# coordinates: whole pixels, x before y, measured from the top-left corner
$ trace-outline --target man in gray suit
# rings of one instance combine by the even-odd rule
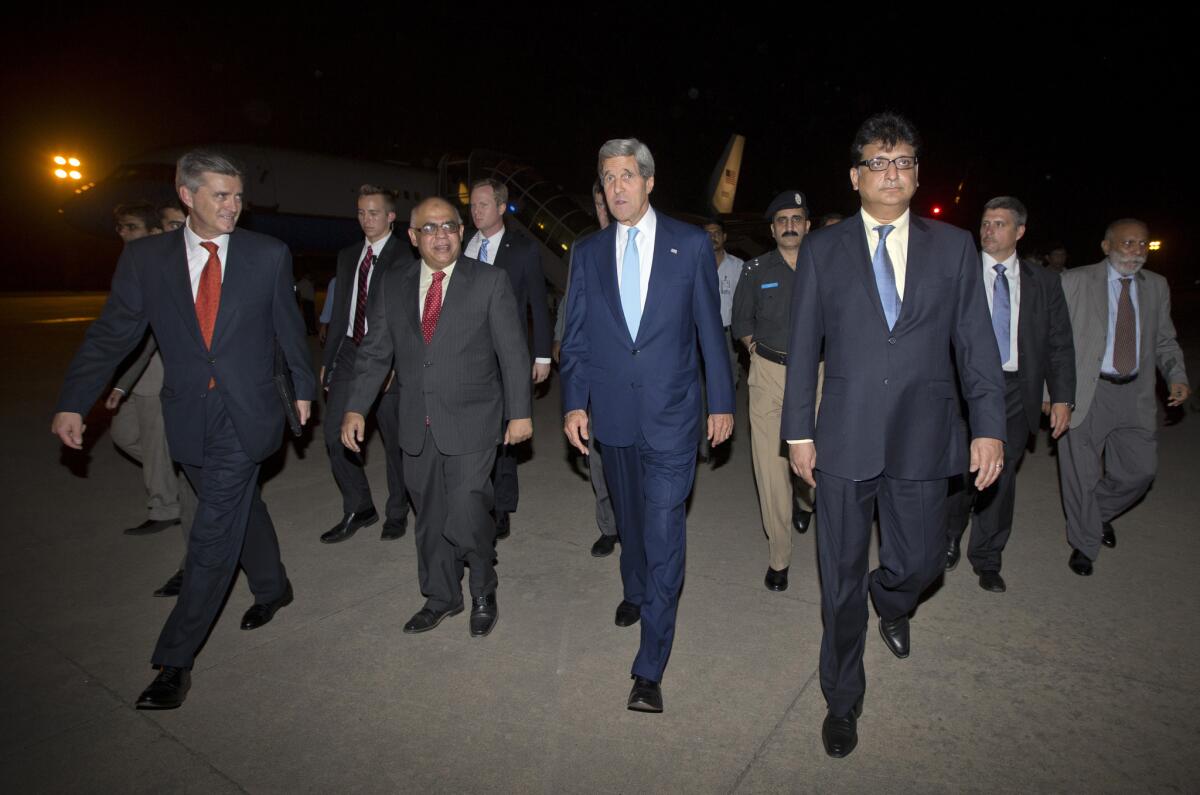
[[[1154,371],[1156,364],[1169,386],[1168,405],[1180,406],[1190,394],[1183,356],[1171,320],[1169,287],[1163,276],[1144,270],[1149,244],[1149,231],[1145,223],[1131,218],[1110,223],[1101,246],[1106,260],[1062,273],[1062,283],[1073,330],[1076,368],[1076,403],[1069,431],[1059,442],[1060,481],[1069,541],[1073,549],[1068,565],[1077,575],[1090,576],[1101,545],[1115,548],[1116,540],[1111,520],[1131,507],[1147,491],[1155,475],[1157,409]]]
[[[412,212],[408,237],[420,251],[420,262],[387,272],[368,305],[368,330],[358,350],[355,379],[342,425],[343,444],[357,452],[363,439],[365,417],[393,363],[399,396],[399,443],[405,454],[404,471],[417,518],[415,531],[421,589],[428,601],[403,628],[406,633],[425,632],[463,609],[461,587],[464,566],[469,567],[472,604],[470,635],[487,636],[498,619],[494,562],[491,473],[498,444],[516,444],[532,437],[530,361],[510,280],[505,272],[461,255],[462,220],[456,208],[440,198],[422,201]],[[510,418],[501,433],[503,417]]]

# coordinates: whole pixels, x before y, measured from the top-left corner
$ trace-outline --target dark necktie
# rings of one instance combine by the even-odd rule
[[[1120,375],[1127,376],[1135,371],[1137,355],[1136,350],[1135,316],[1130,289],[1131,277],[1120,278],[1121,290],[1117,303],[1113,355],[1113,367]]]
[[[353,335],[353,340],[356,345],[360,343],[366,331],[366,311],[368,291],[368,277],[374,256],[372,246],[368,245],[366,253],[358,269],[358,285]]]
[[[879,294],[885,315],[889,330],[894,328],[902,304],[898,291],[893,264],[886,246],[886,238],[894,229],[894,225],[883,225],[873,228],[879,235],[879,240],[872,261],[872,265]]]
[[[445,271],[437,271],[432,274],[432,281],[425,298],[421,324],[424,342],[429,344],[436,329],[442,306],[442,282],[445,276]]]
[[[1002,364],[1008,362],[1011,356],[1010,339],[1011,308],[1009,284],[1004,274],[1006,269],[1004,265],[997,263],[994,267],[996,274],[993,292],[992,323],[999,349]]]

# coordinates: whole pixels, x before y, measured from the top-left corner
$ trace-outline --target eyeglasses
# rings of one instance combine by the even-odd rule
[[[456,221],[446,221],[439,224],[431,222],[416,228],[420,233],[426,236],[435,236],[440,231],[448,235],[452,235],[456,233],[460,230],[462,225]]]
[[[866,166],[870,171],[881,172],[888,170],[889,166],[894,165],[899,170],[908,170],[914,168],[918,162],[917,156],[902,156],[891,159],[879,156],[873,158],[859,161],[855,164],[858,166]]]

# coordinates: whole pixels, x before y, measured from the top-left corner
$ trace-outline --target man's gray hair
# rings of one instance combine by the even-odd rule
[[[244,169],[230,157],[222,153],[210,150],[193,150],[184,154],[177,162],[175,182],[177,188],[185,185],[190,192],[196,192],[203,182],[203,174],[209,172],[244,179]]]
[[[1016,226],[1026,226],[1028,215],[1027,209],[1023,203],[1015,197],[1009,196],[999,196],[989,200],[984,206],[984,211],[1001,209],[1010,211],[1014,217]]]
[[[1138,225],[1149,231],[1148,224],[1139,219],[1128,217],[1115,220],[1106,227],[1105,234],[1105,239],[1115,242],[1113,239],[1114,230],[1119,226],[1126,225]]]
[[[648,147],[636,138],[628,138],[626,139],[612,139],[604,143],[599,151],[598,160],[598,175],[603,179],[603,167],[606,160],[616,157],[633,156],[637,163],[639,174],[646,179],[654,176],[655,166],[653,157]]]

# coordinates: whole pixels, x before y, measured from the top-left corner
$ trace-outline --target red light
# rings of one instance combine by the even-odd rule
[[[938,205],[934,205],[932,208],[932,215],[940,215],[943,209]]]

